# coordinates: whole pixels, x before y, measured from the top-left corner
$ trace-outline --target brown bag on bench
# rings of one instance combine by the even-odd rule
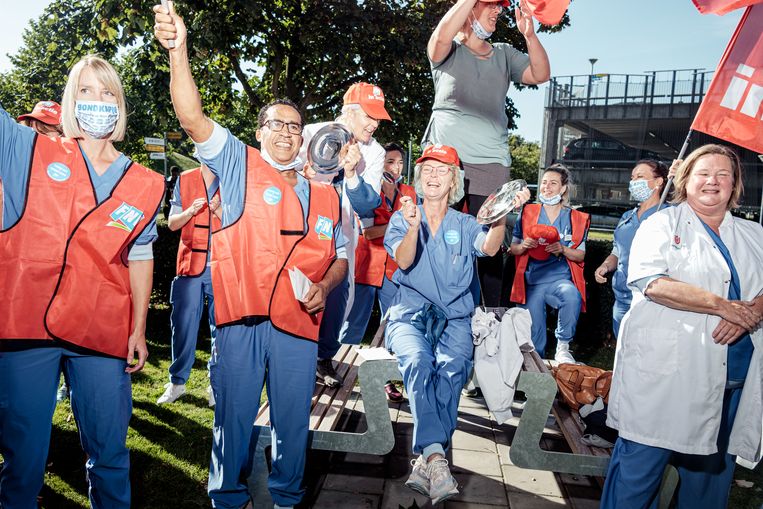
[[[604,402],[608,404],[608,397],[611,383],[612,371],[606,371],[600,368],[583,365],[564,363],[553,369],[553,374],[556,380],[559,392],[563,401],[572,409],[577,410],[583,405],[594,403],[598,397],[603,398]]]

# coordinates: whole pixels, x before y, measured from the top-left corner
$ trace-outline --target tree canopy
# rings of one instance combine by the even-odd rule
[[[188,0],[176,3],[176,9],[188,25],[191,63],[207,114],[227,126],[247,143],[254,143],[255,117],[261,105],[276,97],[288,96],[302,108],[308,122],[331,119],[338,115],[345,89],[358,80],[377,84],[384,90],[393,123],[381,123],[379,139],[418,140],[428,120],[434,94],[426,52],[427,39],[443,14],[453,3],[449,0]],[[60,99],[68,69],[84,55],[95,51],[116,64],[122,76],[131,110],[129,135],[123,148],[127,152],[141,152],[141,138],[178,128],[169,97],[168,57],[153,37],[153,13],[144,0],[53,0],[40,18],[31,22],[24,34],[24,44],[11,59],[14,69],[0,76],[0,102],[12,113],[29,111],[38,99]],[[507,41],[526,52],[524,39],[515,27],[512,10],[508,8],[493,40]],[[558,27],[542,27],[539,31],[557,31],[570,23],[566,17]],[[510,101],[506,100],[511,128],[516,113]]]

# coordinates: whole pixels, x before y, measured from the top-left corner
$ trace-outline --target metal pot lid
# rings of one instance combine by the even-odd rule
[[[348,129],[340,123],[332,123],[323,127],[317,131],[308,144],[307,154],[312,168],[319,174],[329,174],[336,173],[338,169],[340,160],[340,152],[345,145],[352,141],[353,137]]]
[[[514,210],[514,199],[519,192],[527,187],[527,183],[521,179],[517,179],[504,184],[488,197],[479,210],[477,214],[477,222],[481,224],[491,224],[510,213]]]

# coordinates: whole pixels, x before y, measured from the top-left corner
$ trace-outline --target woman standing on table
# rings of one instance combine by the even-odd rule
[[[657,210],[661,195],[668,178],[668,168],[664,163],[654,160],[646,159],[637,162],[632,171],[629,187],[631,198],[640,203],[637,207],[623,214],[614,232],[613,248],[611,253],[595,271],[595,278],[598,283],[602,284],[606,283],[606,275],[614,271],[612,282],[612,287],[615,297],[613,308],[613,330],[615,340],[618,335],[621,321],[630,306],[632,298],[631,288],[627,288],[628,264],[632,242],[636,232],[643,222]]]
[[[67,372],[71,389],[71,403],[85,453],[90,505],[94,508],[130,508],[129,453],[125,444],[132,407],[130,374],[141,370],[148,355],[145,336],[146,316],[152,286],[153,256],[151,244],[156,238],[155,216],[164,192],[164,179],[159,174],[132,162],[112,144],[123,139],[126,128],[126,104],[121,82],[112,65],[97,56],[86,56],[72,67],[63,96],[62,119],[65,138],[48,138],[14,122],[0,107],[0,176],[4,185],[4,229],[0,234],[0,294],[7,297],[0,323],[0,451],[5,461],[0,477],[0,506],[6,509],[37,508],[37,496],[43,484],[57,386],[62,369]]]
[[[628,283],[634,290],[632,306],[622,321],[608,408],[608,425],[620,430],[606,478],[601,507],[618,509],[656,507],[659,487],[666,464],[677,466],[680,478],[677,494],[677,508],[726,508],[736,455],[751,462],[760,461],[763,414],[763,333],[760,328],[763,311],[763,229],[759,224],[731,216],[730,209],[737,206],[743,190],[740,158],[728,147],[708,144],[692,152],[680,166],[675,179],[674,207],[657,212],[638,229],[631,248]]]
[[[508,119],[505,112],[507,92],[512,81],[528,85],[545,83],[550,77],[550,64],[546,53],[534,30],[533,21],[523,0],[515,10],[516,26],[525,39],[528,53],[524,54],[506,43],[491,43],[487,41],[496,29],[497,19],[509,4],[508,0],[457,0],[440,21],[430,38],[427,48],[435,90],[435,96],[430,120],[423,138],[422,145],[438,143],[454,147],[458,152],[465,174],[466,205],[470,214],[475,215],[487,197],[508,180],[511,158],[508,149]],[[499,307],[504,267],[503,255],[480,259],[478,268],[486,305]]]
[[[590,215],[569,208],[570,172],[566,167],[556,163],[544,171],[538,195],[539,204],[529,204],[524,207],[515,224],[510,252],[516,257],[516,271],[510,299],[530,311],[532,319],[532,340],[536,350],[544,357],[546,346],[546,304],[558,310],[558,321],[555,333],[557,341],[555,359],[560,363],[575,363],[568,347],[573,338],[581,309],[585,312],[585,281],[583,275],[585,244],[590,223]]]
[[[470,289],[476,257],[496,254],[505,236],[505,216],[493,224],[489,230],[477,223],[475,218],[449,208],[464,192],[456,149],[441,145],[432,145],[426,148],[415,169],[415,187],[424,204],[418,206],[407,196],[402,208],[391,217],[384,241],[385,248],[399,266],[392,279],[400,286],[389,310],[386,331],[386,346],[396,354],[410,402],[414,421],[413,452],[420,455],[413,464],[413,470],[405,485],[430,497],[435,504],[458,494],[457,483],[450,472],[445,454],[456,426],[460,392],[472,368],[473,350],[470,318],[476,304]]]

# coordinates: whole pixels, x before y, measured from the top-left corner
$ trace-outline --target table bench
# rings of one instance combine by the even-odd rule
[[[385,323],[382,323],[369,346],[343,345],[334,358],[337,373],[345,380],[341,387],[333,389],[317,383],[313,394],[310,418],[310,434],[308,440],[308,449],[385,455],[393,449],[395,442],[384,385],[387,380],[401,379],[396,360],[365,360],[358,353],[358,349],[383,346]],[[267,487],[268,463],[265,451],[271,444],[269,406],[266,401],[260,408],[254,425],[260,429],[254,459],[253,471],[249,479],[249,485],[255,508],[271,508],[273,504]],[[363,433],[357,433],[336,431],[344,410],[352,394],[356,382],[358,380],[368,429]]]

